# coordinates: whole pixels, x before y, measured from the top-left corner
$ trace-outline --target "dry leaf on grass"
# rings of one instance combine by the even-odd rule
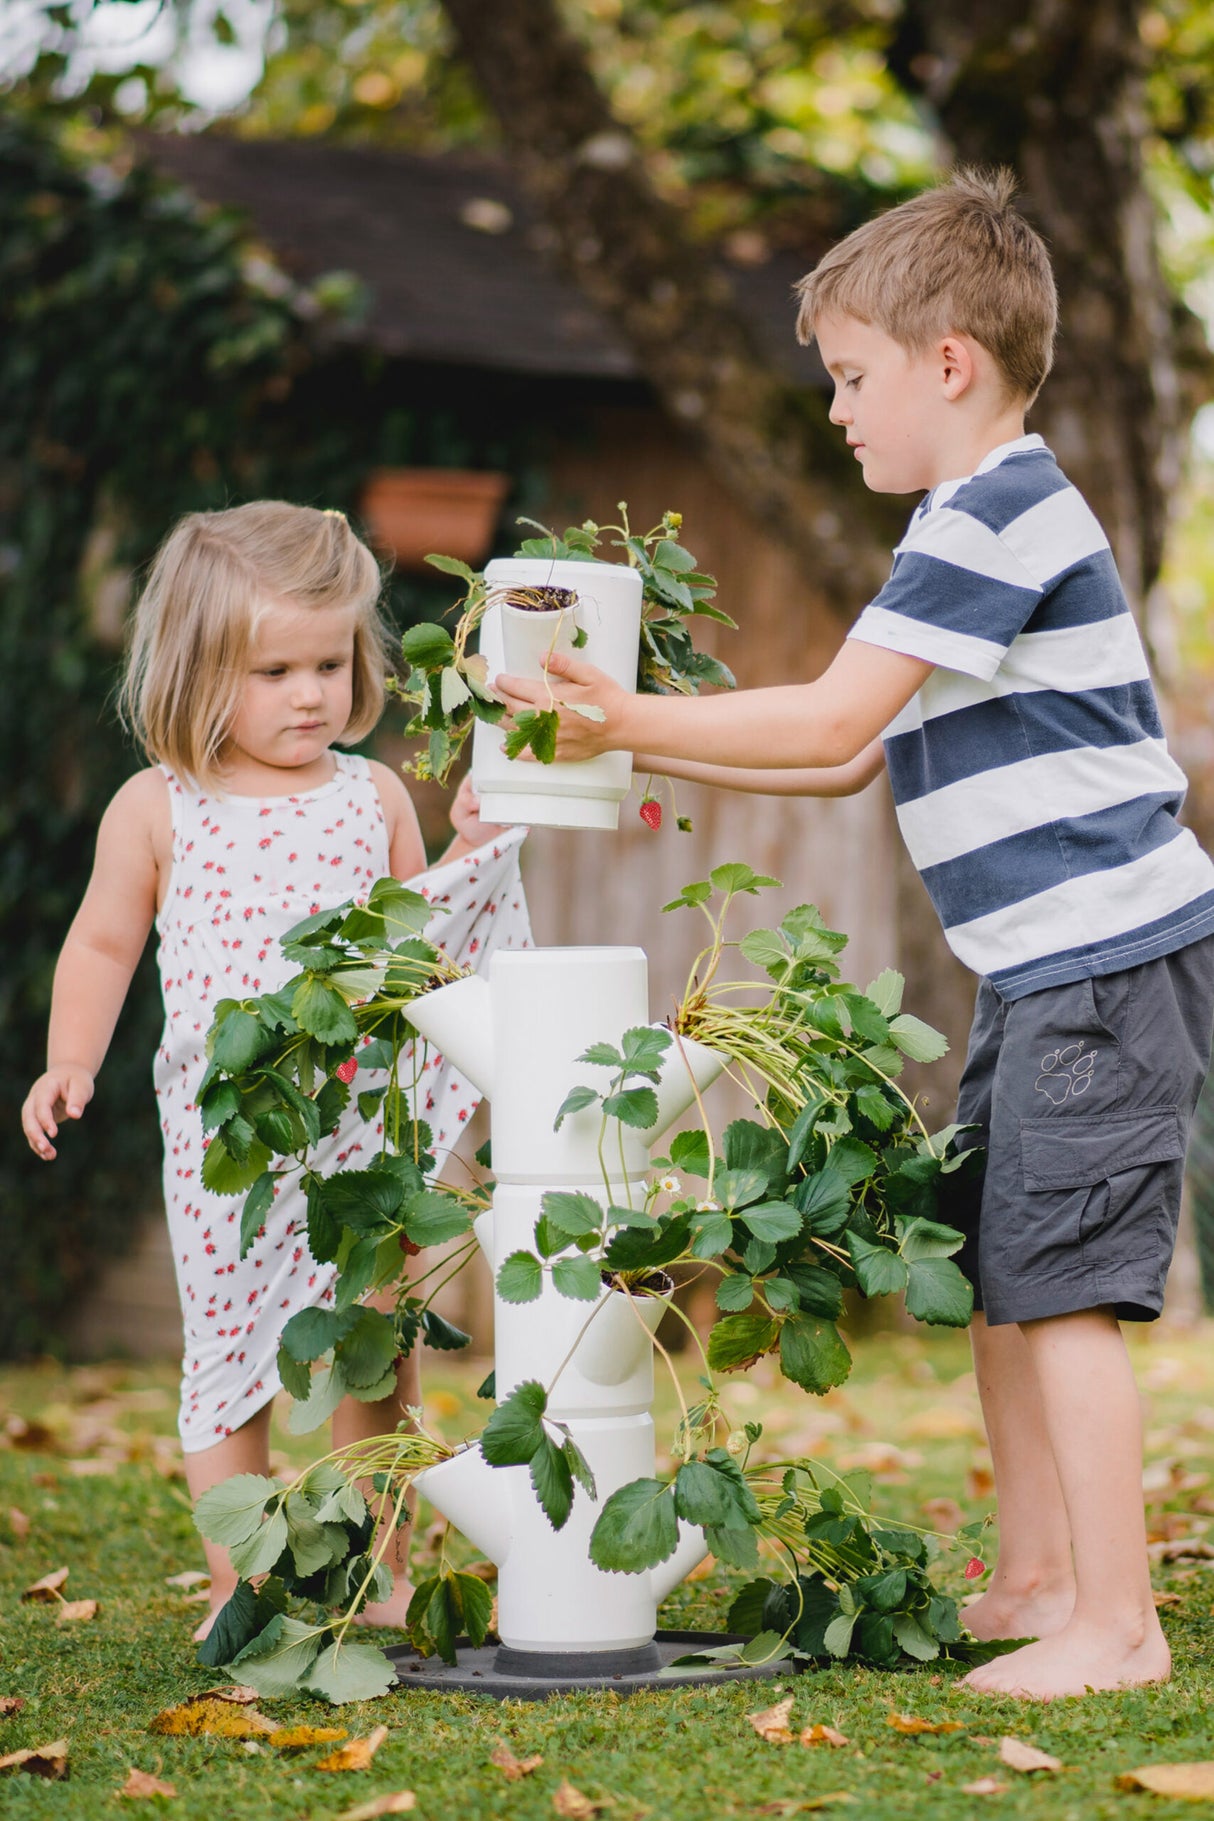
[[[278,1730],[267,1736],[266,1743],[276,1750],[288,1752],[322,1744],[330,1744],[348,1737],[348,1730],[340,1727],[323,1727],[301,1725]]]
[[[186,1589],[201,1585],[209,1585],[211,1576],[207,1573],[199,1570],[188,1570],[165,1578],[164,1585]]]
[[[17,1696],[0,1696],[0,1717],[4,1717],[20,1711],[26,1705],[25,1698]]]
[[[858,1798],[846,1791],[832,1791],[805,1798],[778,1798],[757,1807],[752,1812],[758,1815],[790,1816],[802,1813],[815,1812],[856,1802]]]
[[[948,1497],[939,1497],[925,1500],[919,1508],[935,1530],[952,1535],[966,1522],[966,1516],[962,1507],[955,1499]]]
[[[1028,1743],[1011,1736],[1005,1736],[1000,1740],[999,1753],[1000,1761],[1008,1767],[1019,1772],[1028,1773],[1040,1771],[1054,1773],[1064,1768],[1060,1761]]]
[[[117,1793],[121,1796],[132,1799],[161,1797],[170,1799],[176,1797],[178,1793],[174,1786],[136,1768],[132,1768],[125,1783]]]
[[[800,1734],[800,1743],[804,1746],[826,1745],[835,1748],[846,1747],[850,1742],[849,1738],[830,1726],[822,1723],[816,1723],[805,1727]]]
[[[746,1717],[758,1735],[768,1742],[782,1744],[792,1743],[793,1737],[789,1724],[794,1697],[788,1696],[768,1709],[748,1714]]]
[[[553,1797],[553,1807],[556,1813],[567,1821],[590,1821],[612,1804],[608,1800],[593,1801],[563,1778]]]
[[[358,1738],[339,1748],[315,1766],[317,1770],[329,1772],[356,1772],[368,1769],[375,1755],[389,1735],[389,1728],[381,1725],[364,1738]]]
[[[51,1603],[61,1599],[61,1591],[69,1575],[69,1570],[66,1566],[45,1575],[24,1590],[20,1597],[23,1602]]]
[[[1214,1546],[1202,1540],[1190,1537],[1148,1544],[1148,1555],[1153,1562],[1166,1562],[1191,1559],[1200,1560],[1214,1560]]]
[[[99,1609],[99,1603],[92,1598],[72,1601],[61,1601],[56,1616],[56,1623],[62,1625],[67,1623],[89,1621],[95,1618]]]
[[[1153,1604],[1157,1609],[1183,1604],[1182,1596],[1174,1592],[1154,1591],[1153,1596]]]
[[[48,1780],[66,1780],[69,1775],[67,1740],[61,1739],[35,1748],[16,1751],[0,1758],[0,1775],[18,1771],[38,1776]]]
[[[1124,1791],[1145,1791],[1178,1799],[1214,1800],[1214,1761],[1199,1761],[1186,1763],[1166,1763],[1145,1766],[1117,1776],[1114,1785]]]
[[[149,1723],[149,1732],[172,1736],[190,1736],[213,1735],[238,1740],[264,1738],[279,1731],[279,1725],[250,1705],[239,1705],[219,1695],[197,1697],[160,1713]]]
[[[254,1705],[260,1697],[258,1691],[250,1685],[229,1684],[202,1691],[191,1699],[200,1700],[210,1700],[243,1705]]]
[[[508,1780],[517,1781],[534,1772],[544,1761],[542,1755],[535,1754],[522,1760],[518,1759],[508,1745],[503,1741],[499,1741],[490,1754],[489,1762],[501,1771]]]
[[[8,1509],[7,1515],[9,1527],[15,1540],[22,1541],[28,1537],[31,1527],[31,1520],[25,1512],[17,1507],[13,1506]]]
[[[962,1793],[979,1796],[987,1796],[1000,1795],[1009,1791],[1010,1785],[994,1777],[989,1776],[977,1780],[961,1787]]]
[[[402,1790],[378,1796],[345,1811],[337,1817],[337,1821],[378,1821],[379,1817],[410,1812],[416,1807],[416,1796],[412,1790]]]
[[[908,1735],[941,1735],[965,1730],[962,1722],[952,1720],[930,1721],[914,1716],[890,1712],[887,1717],[887,1724],[896,1731]]]

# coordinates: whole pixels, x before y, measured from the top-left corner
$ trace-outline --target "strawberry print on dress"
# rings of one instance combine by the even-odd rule
[[[329,906],[364,896],[388,870],[388,839],[380,799],[365,758],[336,752],[337,771],[329,784],[299,796],[267,799],[199,794],[166,770],[173,812],[173,862],[168,894],[156,921],[166,1021],[153,1072],[164,1145],[164,1194],[184,1325],[183,1376],[179,1428],[186,1452],[209,1448],[237,1429],[281,1389],[275,1362],[282,1326],[299,1309],[332,1302],[335,1267],[315,1262],[306,1244],[306,1202],[293,1177],[280,1188],[258,1239],[243,1260],[238,1256],[242,1195],[221,1198],[202,1187],[200,1173],[205,1141],[195,1097],[206,1066],[205,1038],[218,1001],[275,992],[297,969],[282,957],[277,941],[294,923]],[[426,933],[458,961],[479,968],[496,949],[530,946],[530,932],[517,855],[527,830],[514,827],[462,858],[446,862],[408,882],[436,907]],[[477,1106],[479,1094],[433,1051],[421,1058],[416,1112],[430,1124],[441,1166]],[[338,1128],[310,1154],[318,1172],[359,1167],[378,1149],[379,1131],[363,1123],[352,1102]]]

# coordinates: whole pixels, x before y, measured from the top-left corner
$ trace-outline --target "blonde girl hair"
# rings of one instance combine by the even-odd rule
[[[200,787],[215,789],[221,782],[219,758],[240,703],[259,620],[267,607],[282,599],[302,608],[352,607],[356,614],[351,717],[340,738],[350,744],[369,734],[382,713],[389,660],[388,632],[378,610],[382,579],[376,559],[340,513],[269,500],[218,511],[188,514],[172,529],[155,558],[136,609],[118,708],[150,758]]]
[[[952,332],[969,335],[994,356],[1009,396],[1031,404],[1051,368],[1058,313],[1055,282],[1046,245],[1015,206],[1016,178],[1007,167],[989,171],[967,168],[956,171],[949,180],[872,219],[837,244],[795,288],[799,298],[797,337],[805,345],[813,340],[816,322],[823,316],[845,316],[878,328],[912,354],[923,353],[939,338]]]

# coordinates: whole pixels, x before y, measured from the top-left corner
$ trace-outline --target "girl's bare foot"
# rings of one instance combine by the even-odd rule
[[[998,1658],[971,1671],[957,1686],[993,1696],[1013,1696],[1041,1701],[1168,1680],[1171,1667],[1170,1651],[1153,1612],[1136,1642],[1132,1636],[1138,1626],[1100,1626],[1074,1619],[1055,1635]]]

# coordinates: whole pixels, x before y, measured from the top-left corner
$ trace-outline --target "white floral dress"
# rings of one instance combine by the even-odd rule
[[[293,1178],[277,1194],[261,1236],[243,1260],[238,1255],[243,1194],[224,1198],[202,1187],[200,1172],[205,1143],[195,1096],[206,1066],[205,1039],[218,1001],[275,992],[298,969],[284,960],[277,939],[303,917],[367,892],[389,870],[387,833],[380,800],[365,758],[336,752],[337,773],[326,785],[298,796],[266,799],[198,794],[167,770],[173,816],[173,859],[168,894],[156,921],[166,1022],[153,1070],[164,1144],[164,1194],[184,1324],[184,1358],[179,1429],[186,1452],[212,1447],[254,1415],[281,1388],[275,1361],[281,1330],[293,1312],[331,1299],[335,1267],[316,1263],[307,1248],[305,1200]],[[531,939],[517,856],[526,829],[514,828],[462,858],[441,865],[409,882],[441,909],[427,931],[454,959],[478,966],[498,947],[527,947]],[[440,1159],[455,1143],[477,1104],[477,1092],[433,1053],[421,1069],[416,1112],[430,1123]],[[363,1124],[353,1103],[336,1131],[311,1153],[317,1170],[358,1166],[376,1150],[376,1130]]]

